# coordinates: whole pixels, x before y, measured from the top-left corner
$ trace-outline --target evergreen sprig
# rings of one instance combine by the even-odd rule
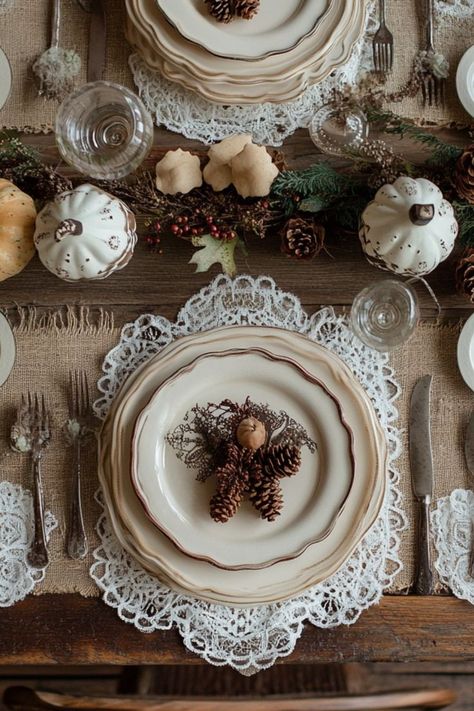
[[[474,205],[465,202],[453,201],[453,205],[457,221],[458,221],[460,230],[459,234],[461,243],[466,247],[474,247]]]
[[[408,136],[413,140],[424,145],[430,150],[431,154],[430,159],[426,162],[432,165],[440,165],[444,166],[453,165],[462,153],[462,149],[447,142],[442,140],[433,134],[403,119],[392,112],[373,107],[366,107],[365,110],[369,122],[381,124],[385,133],[392,135],[397,135],[401,138]]]
[[[335,219],[337,223],[346,229],[356,231],[360,215],[373,193],[362,176],[338,172],[328,164],[322,162],[302,171],[283,171],[277,178],[272,187],[272,204],[288,217],[298,210],[305,212],[321,213],[321,217]]]

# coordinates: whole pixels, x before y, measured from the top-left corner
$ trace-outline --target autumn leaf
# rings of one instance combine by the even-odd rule
[[[235,276],[237,270],[234,257],[236,247],[239,242],[238,237],[231,241],[224,241],[216,239],[209,234],[193,237],[192,244],[196,247],[203,247],[195,252],[189,263],[196,265],[196,273],[205,272],[214,264],[219,263],[226,274],[230,276]]]

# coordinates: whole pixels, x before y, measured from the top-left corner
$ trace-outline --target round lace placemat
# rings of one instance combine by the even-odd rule
[[[400,450],[400,438],[396,423],[398,414],[394,403],[400,391],[386,355],[372,351],[353,336],[346,319],[325,308],[310,316],[303,309],[297,297],[279,289],[270,277],[240,276],[234,280],[222,275],[188,301],[174,322],[156,315],[144,315],[123,328],[120,342],[106,357],[103,367],[105,374],[97,384],[103,395],[95,404],[96,414],[103,419],[118,389],[130,373],[173,340],[189,334],[222,326],[247,324],[261,326],[273,326],[299,332],[336,353],[344,360],[367,390],[386,434],[389,445],[389,484],[385,501],[379,517],[346,564],[328,580],[295,599],[281,603],[244,610],[210,604],[171,591],[143,570],[116,542],[105,510],[97,526],[102,545],[94,551],[95,561],[89,573],[103,592],[103,601],[116,609],[122,619],[144,632],[177,627],[187,648],[215,665],[229,665],[242,673],[249,674],[270,666],[280,657],[288,656],[293,650],[306,622],[324,628],[354,623],[365,609],[377,602],[402,566],[398,553],[400,533],[406,526],[398,484],[399,476],[394,464]]]
[[[438,557],[434,563],[443,584],[447,585],[458,598],[465,599],[474,605],[474,580],[469,573],[468,569],[471,545],[473,540],[474,512],[474,492],[468,490],[456,489],[447,497],[441,498],[437,504],[437,508],[431,513],[431,519],[435,546]]]
[[[25,598],[44,577],[46,569],[39,570],[31,568],[26,561],[26,557],[33,540],[34,532],[33,500],[31,492],[7,481],[2,481],[0,485],[0,607],[8,607]],[[47,511],[45,515],[45,523],[47,539],[57,526],[57,521],[51,512]]]

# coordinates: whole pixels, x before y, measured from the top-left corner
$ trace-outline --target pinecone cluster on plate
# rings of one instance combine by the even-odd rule
[[[210,14],[219,22],[228,23],[238,17],[248,20],[252,19],[259,10],[260,0],[203,0],[208,5]]]
[[[280,483],[281,479],[297,475],[301,465],[301,449],[293,444],[267,444],[265,427],[262,422],[252,417],[246,417],[239,423],[234,440],[224,442],[220,445],[216,456],[214,473],[216,478],[216,491],[210,502],[210,514],[214,521],[224,523],[234,516],[246,496],[259,513],[261,518],[268,521],[274,521],[280,513],[284,505],[282,489]]]

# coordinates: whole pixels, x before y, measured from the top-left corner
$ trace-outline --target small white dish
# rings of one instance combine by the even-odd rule
[[[8,378],[14,365],[16,353],[16,348],[14,336],[10,324],[4,315],[0,313],[0,387],[4,384]]]
[[[465,52],[458,65],[456,76],[456,87],[458,96],[461,103],[467,112],[474,117],[474,45]]]
[[[457,348],[457,361],[460,372],[466,384],[474,391],[474,314],[472,314],[466,322],[459,337]]]
[[[12,83],[12,73],[11,66],[7,57],[3,50],[0,47],[0,109],[2,109],[6,102],[10,94]]]

